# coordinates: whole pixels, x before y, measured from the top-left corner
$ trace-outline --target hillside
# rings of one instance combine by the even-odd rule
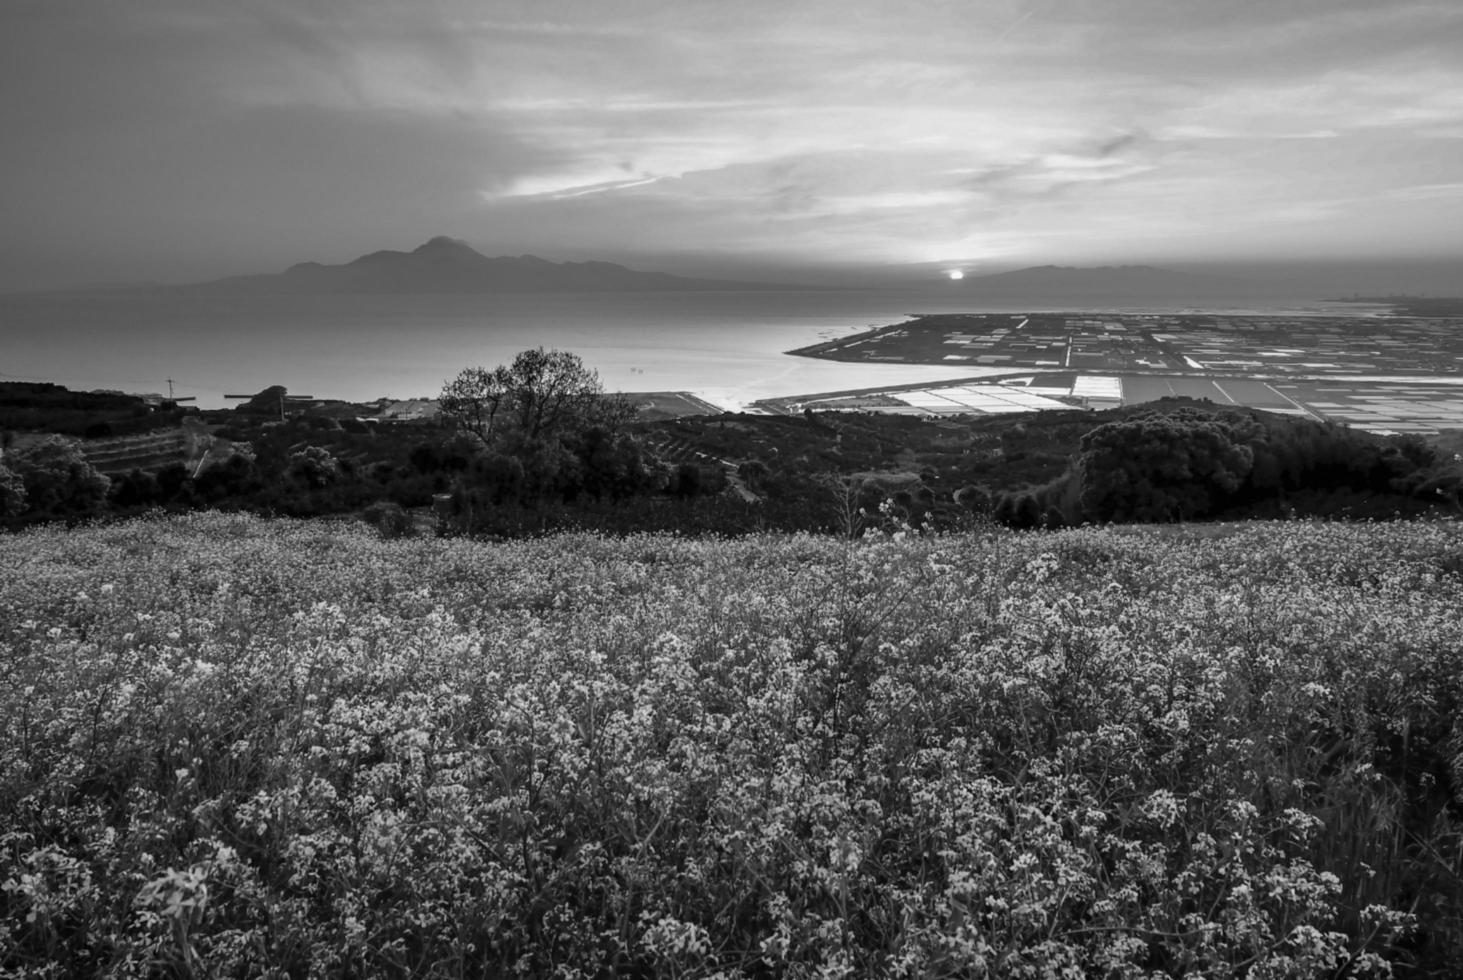
[[[1079,512],[1069,498],[1082,489],[1072,478],[1098,434],[1126,433],[1126,453],[1110,454],[1109,462],[1132,462],[1139,471],[1126,474],[1123,484],[1152,498],[1165,482],[1212,483],[1190,443],[1213,438],[1216,427],[1237,456],[1235,479],[1225,492],[1206,495],[1202,507],[1162,514],[1153,509],[1145,519],[1278,517],[1286,514],[1387,519],[1395,514],[1456,513],[1463,472],[1453,459],[1454,436],[1446,432],[1427,443],[1415,437],[1383,437],[1350,428],[1186,398],[1166,398],[1154,402],[1099,411],[1079,410],[932,418],[849,412],[810,413],[798,416],[710,416],[678,419],[645,427],[659,451],[752,464],[762,476],[758,485],[769,499],[817,497],[808,480],[821,474],[868,484],[868,508],[896,489],[929,494],[928,512],[938,515],[964,489],[973,488],[1009,503],[997,516],[1014,525],[1137,519],[1136,508],[1122,515]],[[1133,434],[1156,418],[1173,424],[1163,445]],[[1196,465],[1174,467],[1186,453]],[[1090,454],[1084,469],[1093,476]]]
[[[0,536],[0,640],[7,683],[0,685],[0,971],[20,974],[327,975],[850,975],[1297,976],[1448,976],[1463,956],[1458,719],[1463,703],[1463,537],[1458,524],[1255,524],[1177,533],[1133,528],[844,540],[793,535],[725,540],[577,535],[489,545],[458,539],[380,542],[358,526],[206,515]]]
[[[15,470],[27,493],[0,493],[0,527],[131,514],[158,507],[174,510],[215,508],[294,517],[357,514],[378,502],[423,511],[450,497],[450,506],[422,519],[458,532],[514,537],[564,528],[732,534],[769,530],[855,533],[886,503],[912,523],[951,529],[989,512],[1010,526],[1276,517],[1374,518],[1463,514],[1463,467],[1453,435],[1385,437],[1341,426],[1181,398],[1101,411],[1072,410],[933,418],[848,412],[771,416],[740,414],[674,416],[706,407],[662,392],[642,398],[668,415],[562,433],[554,446],[506,440],[487,448],[437,419],[392,418],[378,406],[289,402],[288,419],[278,420],[279,387],[256,399],[266,411],[215,411],[184,419],[158,410],[139,418],[137,424],[173,423],[142,434],[101,437],[122,423],[92,424],[88,413],[47,414],[93,435],[45,463],[27,456],[44,434],[6,431],[0,478]],[[113,478],[96,493],[77,498],[46,475],[62,465],[76,484],[75,462]]]

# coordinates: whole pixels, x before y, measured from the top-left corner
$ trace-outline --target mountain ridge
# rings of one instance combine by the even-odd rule
[[[283,272],[236,276],[176,287],[180,289],[251,293],[461,293],[692,291],[766,291],[809,288],[798,284],[693,278],[638,270],[607,261],[556,262],[534,255],[488,257],[461,240],[439,234],[410,251],[384,249],[370,252],[337,266],[311,261],[293,264]]]

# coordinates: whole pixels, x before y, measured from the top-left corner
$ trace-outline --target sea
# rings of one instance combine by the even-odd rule
[[[1022,313],[1054,306],[981,301],[955,290],[812,289],[720,292],[454,295],[280,295],[230,296],[183,290],[128,290],[0,295],[0,380],[45,380],[76,389],[107,389],[195,398],[200,407],[222,407],[228,394],[251,394],[281,384],[293,394],[358,401],[436,397],[444,383],[466,367],[504,364],[520,351],[539,346],[573,352],[598,373],[607,391],[687,391],[730,411],[762,398],[1005,373],[1008,369],[955,366],[842,363],[788,355],[787,351],[926,313],[963,312]],[[1243,311],[1224,301],[1187,307],[1082,306],[1130,312]],[[1329,305],[1298,300],[1247,312],[1325,312]]]

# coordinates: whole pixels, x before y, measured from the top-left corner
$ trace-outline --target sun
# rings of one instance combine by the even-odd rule
[[[946,272],[947,277],[952,280],[960,280],[964,278],[964,274],[962,270],[954,269]]]

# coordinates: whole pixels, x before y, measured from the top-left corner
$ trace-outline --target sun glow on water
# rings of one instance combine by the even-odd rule
[[[962,270],[954,269],[946,272],[947,277],[952,280],[960,280],[964,278],[964,274]]]

